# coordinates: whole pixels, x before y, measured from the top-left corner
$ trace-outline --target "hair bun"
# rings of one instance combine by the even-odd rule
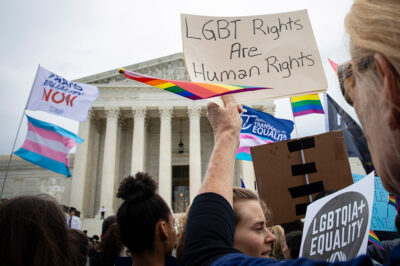
[[[157,187],[156,183],[151,176],[146,173],[139,172],[134,176],[129,176],[124,179],[120,184],[120,186],[118,190],[117,197],[126,200],[130,199],[141,200],[153,196],[156,192]]]

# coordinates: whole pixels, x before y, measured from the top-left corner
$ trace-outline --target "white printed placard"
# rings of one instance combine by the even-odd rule
[[[69,81],[62,77],[49,71],[40,66],[36,75],[27,107],[28,110],[38,110],[65,117],[81,122],[85,121],[87,114],[92,102],[98,97],[99,91],[97,87],[92,85],[73,82]]]
[[[258,101],[266,99],[321,92],[327,90],[327,83],[320,56],[308,15],[307,10],[301,10],[292,12],[256,16],[234,17],[215,17],[181,14],[181,25],[184,53],[186,66],[190,79],[195,82],[218,83],[250,86],[267,87],[273,89],[238,93],[233,95],[237,101],[241,103]]]
[[[304,257],[316,260],[323,260],[331,262],[348,260],[354,258],[359,255],[366,253],[372,211],[374,191],[374,171],[358,182],[330,195],[316,201],[308,205],[304,226],[300,253],[300,257]]]

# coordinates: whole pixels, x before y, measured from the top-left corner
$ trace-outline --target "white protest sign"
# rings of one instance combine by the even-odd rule
[[[327,82],[308,15],[307,10],[297,11],[277,14],[240,17],[212,17],[181,14],[181,24],[183,45],[186,67],[191,81],[198,82],[230,84],[273,88],[268,90],[263,90],[233,94],[236,100],[241,103],[258,101],[266,99],[321,92],[327,90]]]
[[[42,67],[39,67],[32,89],[27,108],[29,110],[39,110],[62,116],[81,122],[85,120],[89,109],[92,102],[98,97],[99,93],[98,88],[92,85],[73,82],[69,81],[62,77],[53,73]]]
[[[359,255],[366,253],[372,211],[374,191],[374,171],[358,182],[348,187],[314,202],[308,205],[304,226],[301,246],[300,251],[300,257],[304,257],[316,260],[323,260],[332,262],[349,260]]]

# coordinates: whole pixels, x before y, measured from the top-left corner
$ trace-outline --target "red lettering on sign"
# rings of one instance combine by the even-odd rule
[[[49,100],[49,99],[53,102],[57,104],[59,104],[65,101],[66,106],[71,106],[72,108],[74,100],[79,96],[76,95],[72,97],[72,95],[68,94],[67,95],[63,92],[53,91],[53,89],[48,89],[50,90],[46,91],[46,88],[44,88],[42,98],[43,101],[44,99],[47,103]]]

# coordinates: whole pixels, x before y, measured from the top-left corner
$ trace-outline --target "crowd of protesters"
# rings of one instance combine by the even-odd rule
[[[72,208],[67,217],[55,200],[48,196],[20,196],[0,203],[0,265],[179,265],[296,265],[325,265],[329,263],[298,258],[301,239],[301,229],[284,232],[285,225],[268,227],[269,213],[267,206],[251,190],[233,188],[234,163],[242,121],[241,116],[242,108],[231,95],[222,96],[223,106],[208,103],[208,118],[215,135],[215,144],[201,188],[181,222],[178,233],[175,226],[175,219],[169,207],[157,192],[157,185],[151,176],[143,172],[126,178],[121,182],[117,195],[123,202],[116,215],[104,219],[100,243],[90,245],[88,237],[80,231],[80,221]],[[351,61],[338,67],[338,74],[342,92],[348,103],[354,106],[365,133],[375,166],[384,186],[390,192],[400,196],[400,2],[395,0],[355,0],[345,22],[350,38]],[[400,247],[398,239],[387,243],[387,252],[376,255],[374,250],[348,261],[339,262],[334,265],[372,265],[377,259],[390,265],[400,265]],[[175,250],[179,260],[173,256]],[[102,207],[102,220],[105,211]]]

